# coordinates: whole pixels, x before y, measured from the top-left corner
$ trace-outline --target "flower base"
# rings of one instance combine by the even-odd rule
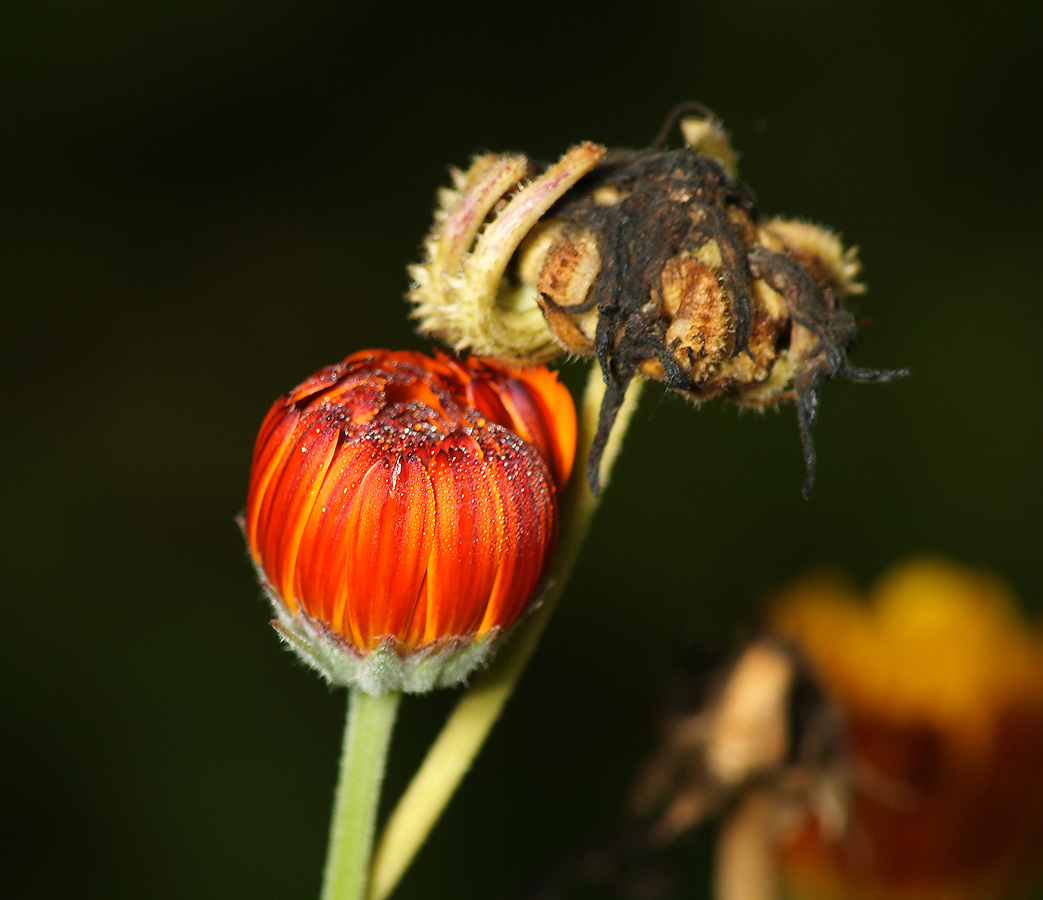
[[[439,687],[450,687],[463,683],[473,671],[486,665],[503,630],[495,627],[480,635],[463,635],[444,638],[427,647],[400,652],[393,637],[389,637],[372,650],[362,653],[323,623],[302,613],[292,613],[266,588],[276,616],[271,622],[282,638],[306,664],[317,671],[332,685],[358,688],[367,694],[378,695],[393,691],[424,693]]]

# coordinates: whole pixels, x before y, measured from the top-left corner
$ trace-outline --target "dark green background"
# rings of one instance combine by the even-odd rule
[[[8,3],[0,14],[0,290],[3,301],[3,508],[6,633],[3,654],[3,817],[16,826],[2,880],[13,898],[309,898],[317,895],[344,703],[279,649],[232,517],[242,508],[254,434],[271,400],[316,369],[362,347],[425,347],[410,331],[401,297],[445,169],[481,149],[518,150],[549,160],[580,138],[629,147],[647,143],[675,102],[698,98],[724,117],[763,209],[829,223],[862,248],[869,290],[857,312],[871,319],[856,364],[916,367],[914,377],[892,385],[828,384],[817,431],[820,476],[810,503],[801,499],[802,465],[793,410],[756,416],[715,402],[697,410],[651,386],[565,601],[505,718],[401,890],[404,898],[504,897],[535,867],[605,831],[648,740],[649,701],[689,644],[726,647],[769,593],[817,563],[841,565],[864,584],[909,554],[938,553],[1003,573],[1032,608],[1043,596],[1040,560],[1041,448],[1040,148],[1042,7],[1037,4],[757,3],[559,7],[366,4],[224,0],[136,3]],[[407,699],[393,752],[390,788],[401,787],[453,697]],[[706,896],[695,865],[682,874],[683,896]]]

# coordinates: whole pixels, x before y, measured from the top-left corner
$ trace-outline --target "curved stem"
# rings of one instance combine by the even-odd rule
[[[365,895],[376,816],[390,738],[401,696],[397,691],[374,696],[353,688],[349,695],[349,705],[324,876],[321,900],[361,900]]]
[[[599,500],[591,491],[581,465],[577,467],[562,502],[560,542],[540,605],[524,620],[489,668],[478,677],[460,700],[389,819],[374,854],[368,900],[383,900],[392,892],[465,775],[514,688],[532,654],[563,590],[580,550]],[[599,409],[606,389],[596,362],[590,373],[581,409],[576,460],[585,460],[597,429]],[[640,381],[632,382],[602,457],[600,472],[602,495],[640,392]]]

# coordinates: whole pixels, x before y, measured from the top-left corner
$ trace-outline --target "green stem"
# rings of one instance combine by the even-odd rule
[[[605,386],[596,363],[589,377],[580,416],[576,456],[577,466],[562,502],[560,540],[540,605],[517,627],[516,632],[491,665],[472,685],[460,700],[389,819],[374,854],[368,900],[384,900],[392,892],[465,775],[514,688],[532,654],[563,590],[580,550],[599,500],[590,491],[584,468],[596,428]],[[602,457],[600,475],[602,494],[608,485],[610,472],[640,392],[640,381],[631,384]]]
[[[361,900],[365,897],[376,816],[390,738],[401,696],[400,692],[371,695],[353,688],[349,695],[349,705],[324,876],[321,900]]]

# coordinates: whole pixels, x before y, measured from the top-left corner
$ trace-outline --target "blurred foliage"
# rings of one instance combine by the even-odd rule
[[[518,150],[549,160],[580,138],[627,146],[646,144],[676,101],[698,98],[723,116],[764,210],[828,222],[861,247],[870,291],[858,304],[867,324],[856,365],[916,367],[914,377],[888,386],[828,384],[817,431],[819,478],[810,502],[801,500],[802,466],[794,414],[742,415],[716,402],[698,410],[649,388],[573,584],[519,693],[400,893],[407,897],[505,897],[536,868],[612,822],[634,766],[647,747],[649,706],[658,685],[690,645],[729,646],[766,594],[816,563],[839,564],[864,583],[909,553],[933,552],[1001,572],[1035,610],[1043,597],[1039,539],[1043,303],[1039,303],[1041,34],[1043,7],[1023,1],[1004,4],[646,3],[622,16],[588,8],[531,9],[253,0],[51,2],[8,4],[0,13],[0,148],[4,174],[0,288],[4,303],[4,550],[11,632],[3,655],[5,772],[2,805],[17,827],[5,880],[16,897],[307,897],[317,894],[344,702],[278,650],[237,529],[255,431],[271,400],[317,368],[367,346],[418,347],[401,298],[446,167],[481,149]],[[448,695],[407,701],[393,754],[389,789],[401,788],[453,699]],[[699,896],[708,877],[698,861],[684,876],[685,896]]]

